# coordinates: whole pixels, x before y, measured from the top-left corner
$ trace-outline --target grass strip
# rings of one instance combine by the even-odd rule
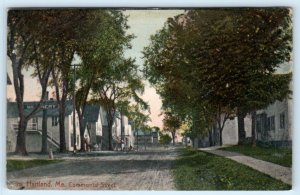
[[[244,165],[223,157],[191,149],[180,149],[179,151],[180,155],[173,165],[172,173],[173,173],[175,183],[175,187],[179,190],[287,190],[291,189],[291,186],[273,178],[265,174]]]
[[[64,160],[42,160],[36,159],[34,160],[7,160],[7,170],[8,172],[20,170],[34,167],[47,165],[49,164],[61,162]]]
[[[229,147],[223,148],[220,149],[223,150],[235,152],[236,152],[262,160],[274,163],[283,166],[287,167],[291,167],[292,165],[292,149],[290,148],[282,148],[268,147],[254,146],[250,145],[246,144],[248,145],[237,145]]]

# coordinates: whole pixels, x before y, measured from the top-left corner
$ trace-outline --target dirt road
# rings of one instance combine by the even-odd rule
[[[170,170],[172,161],[176,158],[176,152],[174,148],[170,148],[166,149],[162,148],[152,148],[147,151],[124,153],[119,152],[101,153],[91,153],[88,155],[82,156],[78,155],[75,157],[72,156],[56,157],[65,160],[64,162],[13,172],[9,172],[7,175],[7,187],[10,189],[53,189],[61,190],[65,189],[78,190],[82,189],[95,190],[174,190],[174,184],[173,184]]]

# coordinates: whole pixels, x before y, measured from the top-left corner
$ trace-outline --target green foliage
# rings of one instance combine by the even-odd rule
[[[170,144],[170,143],[172,140],[172,138],[167,134],[161,134],[160,136],[159,143],[165,145]]]
[[[175,185],[178,190],[287,190],[291,189],[291,186],[284,183],[260,172],[252,169],[246,166],[225,158],[191,149],[182,149],[180,152],[180,156],[173,165],[173,173],[175,180]]]
[[[185,119],[192,120],[198,132],[204,132],[216,121],[221,132],[228,117],[241,107],[248,112],[262,108],[278,99],[283,99],[290,93],[288,86],[292,75],[280,76],[274,74],[279,65],[290,61],[292,48],[291,23],[291,10],[287,8],[211,8],[187,10],[184,14],[169,19],[161,30],[151,37],[151,43],[144,50],[145,65],[144,72],[150,83],[154,85],[162,98],[164,108],[169,108],[178,115]],[[220,117],[223,112],[226,117]]]
[[[8,172],[20,170],[34,167],[38,166],[42,166],[54,163],[64,162],[61,160],[7,160],[7,170]]]
[[[174,133],[175,133],[177,129],[178,130],[181,125],[181,121],[179,117],[175,115],[170,112],[165,112],[164,115],[163,123],[164,125],[164,131],[166,131]]]
[[[220,148],[223,150],[236,152],[249,156],[259,159],[277,164],[288,167],[292,167],[292,152],[291,148],[283,148],[267,147],[263,147],[257,146],[253,147],[252,145],[237,145],[235,146]]]

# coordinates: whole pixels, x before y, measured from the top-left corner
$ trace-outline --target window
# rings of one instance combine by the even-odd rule
[[[275,116],[270,116],[272,117],[268,117],[267,120],[267,129],[268,131],[275,130]]]
[[[76,144],[80,143],[79,142],[79,136],[78,134],[76,138],[78,138],[76,140]]]
[[[285,114],[283,111],[280,115],[280,129],[285,129]]]
[[[38,117],[33,117],[32,119],[32,123],[38,123]]]
[[[38,124],[38,117],[33,117],[32,120],[32,124],[27,125],[29,126],[30,129],[31,127],[33,130],[37,130]]]
[[[71,146],[74,147],[74,137],[73,132],[70,137],[71,141],[70,139],[71,143]]]
[[[19,130],[19,126],[18,123],[14,123],[16,124],[12,124],[13,128],[16,132]]]
[[[275,130],[275,116],[271,116],[270,119],[270,130]]]
[[[262,132],[261,131],[261,120],[259,116],[256,121],[256,128],[258,133]]]
[[[52,126],[57,126],[58,124],[58,116],[52,116]]]

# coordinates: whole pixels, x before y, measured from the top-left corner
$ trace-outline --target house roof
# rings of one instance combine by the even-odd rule
[[[99,115],[100,109],[100,105],[87,105],[84,112],[84,118],[86,122],[97,122]]]
[[[59,114],[57,103],[56,101],[48,101],[44,103],[45,107],[47,107],[47,115],[50,116],[58,116]],[[18,117],[18,110],[17,103],[15,102],[8,102],[7,105],[7,117],[11,118]],[[29,114],[38,103],[39,102],[24,102],[24,110],[25,114]],[[65,115],[67,116],[71,114],[73,110],[72,100],[67,100],[65,105],[66,105]],[[33,116],[38,117],[42,117],[43,113],[43,109],[42,108]]]

